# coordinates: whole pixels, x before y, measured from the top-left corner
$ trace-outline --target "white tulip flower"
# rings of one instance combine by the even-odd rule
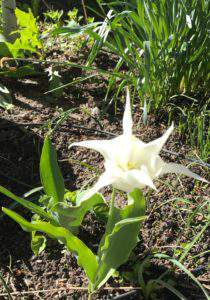
[[[170,127],[160,138],[148,143],[144,143],[132,134],[132,128],[133,124],[132,120],[129,89],[127,90],[126,104],[123,119],[123,134],[115,138],[108,140],[90,140],[74,143],[69,147],[76,146],[82,146],[99,152],[104,158],[105,171],[99,178],[95,185],[85,193],[84,198],[87,199],[104,187],[110,185],[117,189],[127,192],[131,192],[135,188],[141,188],[148,186],[156,190],[153,180],[167,173],[183,174],[202,181],[207,182],[207,181],[180,164],[172,163],[165,163],[159,155],[160,152],[174,128],[173,123]]]

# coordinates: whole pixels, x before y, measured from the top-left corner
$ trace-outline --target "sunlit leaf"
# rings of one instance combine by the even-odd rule
[[[0,192],[9,198],[13,199],[14,200],[31,211],[48,220],[53,220],[52,216],[48,213],[44,211],[41,207],[28,200],[21,198],[15,195],[11,192],[5,188],[1,186],[0,187]]]
[[[99,253],[98,251],[99,259],[99,267],[97,271],[93,287],[95,289],[99,288],[107,281],[109,277],[113,275],[114,271],[121,265],[127,261],[131,252],[135,246],[138,240],[138,236],[141,224],[141,223],[145,218],[145,200],[142,193],[139,189],[135,189],[133,192],[129,193],[128,198],[128,205],[123,208],[124,209],[113,208],[111,212],[112,216],[108,220],[105,234],[100,244]]]
[[[64,182],[60,169],[57,162],[57,155],[55,150],[52,144],[49,136],[48,135],[45,139],[42,151],[40,163],[40,174],[42,183],[46,194],[53,199],[53,204],[55,204],[63,201],[65,189]]]
[[[26,231],[30,232],[37,231],[45,233],[51,237],[56,239],[65,244],[68,250],[76,254],[78,264],[83,267],[90,281],[93,282],[96,270],[97,270],[98,266],[97,258],[93,253],[80,239],[75,236],[69,231],[62,227],[56,227],[51,224],[46,222],[36,221],[34,223],[30,223],[18,214],[6,208],[2,208],[3,212],[5,213],[13,219]]]
[[[45,249],[46,245],[46,237],[42,235],[38,234],[37,235],[35,231],[33,231],[31,235],[32,235],[31,240],[31,248],[35,255],[38,255]]]
[[[90,198],[86,200],[82,201],[75,206],[70,206],[64,203],[58,203],[54,208],[54,209],[58,214],[58,219],[60,224],[64,227],[69,229],[72,227],[76,227],[80,225],[86,213],[96,205],[101,204],[105,204],[105,202],[102,196],[103,195],[101,195],[97,193]]]

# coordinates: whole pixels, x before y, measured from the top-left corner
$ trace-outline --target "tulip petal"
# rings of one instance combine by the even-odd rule
[[[153,182],[146,169],[147,168],[143,168],[140,170],[132,170],[128,172],[127,173],[127,178],[131,185],[132,184],[134,189],[135,188],[146,186],[150,186],[149,187],[156,190],[156,187],[155,187]]]
[[[200,176],[191,171],[187,168],[184,166],[180,164],[172,163],[165,163],[161,171],[161,174],[159,175],[163,175],[167,173],[171,173],[182,174],[193,178],[207,183],[209,182]]]
[[[82,197],[82,201],[86,200],[93,196],[96,193],[102,188],[111,184],[114,182],[114,178],[112,177],[110,173],[106,172],[104,172],[99,178],[98,180],[93,187],[88,190],[87,191]]]
[[[171,134],[174,128],[173,122],[172,124],[161,137],[156,139],[153,141],[148,143],[145,147],[149,152],[150,148],[152,152],[156,154],[159,154],[164,145]]]
[[[74,146],[79,146],[91,149],[97,151],[102,155],[105,157],[103,158],[108,158],[110,153],[110,149],[112,144],[112,140],[87,140],[89,141],[84,141],[72,143],[69,148],[73,147]]]
[[[132,117],[131,109],[130,98],[130,92],[128,88],[126,90],[127,95],[126,96],[126,102],[125,109],[123,117],[123,134],[126,135],[132,135],[132,128],[133,124]]]

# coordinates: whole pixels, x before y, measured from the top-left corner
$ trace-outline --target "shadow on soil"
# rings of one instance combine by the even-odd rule
[[[36,134],[31,130],[18,126],[14,122],[10,122],[4,119],[0,118],[0,184],[20,197],[26,192],[33,188],[41,185],[39,174],[39,163],[43,141],[42,137]],[[0,212],[0,267],[3,266],[9,265],[11,259],[13,263],[23,260],[27,260],[32,254],[30,247],[30,234],[23,231],[18,224]],[[13,209],[28,219],[30,219],[30,213],[24,208],[17,205],[10,199],[9,199],[2,194],[0,194],[0,207],[4,206]],[[64,178],[68,174],[72,172],[68,162],[60,164]],[[68,188],[71,184],[68,179]]]

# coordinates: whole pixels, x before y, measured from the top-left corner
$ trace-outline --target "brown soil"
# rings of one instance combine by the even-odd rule
[[[9,112],[0,109],[0,184],[6,187],[18,195],[22,195],[32,188],[40,185],[39,172],[38,166],[43,139],[47,129],[40,128],[43,124],[59,116],[62,111],[72,108],[77,108],[55,132],[54,140],[58,153],[59,163],[61,167],[67,188],[71,190],[80,188],[93,177],[94,172],[84,168],[78,163],[82,161],[88,163],[101,171],[103,170],[103,160],[97,153],[78,148],[67,149],[71,142],[80,140],[110,138],[108,134],[100,132],[100,130],[117,134],[121,133],[122,106],[120,102],[115,115],[112,109],[100,119],[96,116],[91,115],[95,106],[101,109],[106,85],[106,79],[93,80],[73,86],[65,90],[65,95],[60,99],[53,100],[51,96],[42,94],[49,89],[47,79],[44,75],[42,78],[33,78],[3,81],[13,94],[14,108]],[[87,287],[87,280],[82,270],[77,265],[75,258],[63,250],[62,246],[50,240],[45,251],[36,258],[31,252],[29,234],[21,230],[15,222],[4,216],[0,220],[0,272],[8,284],[11,292],[15,292],[14,299],[87,299],[87,292],[71,290],[70,286]],[[184,247],[184,243],[190,243],[203,227],[207,217],[207,208],[203,207],[202,211],[196,212],[196,207],[207,199],[208,191],[205,184],[197,183],[188,177],[179,177],[171,174],[156,182],[158,194],[145,189],[145,194],[148,199],[147,219],[142,228],[139,245],[135,249],[135,259],[141,261],[149,254],[153,252],[160,252],[179,257],[178,248]],[[200,254],[207,250],[209,240],[207,230],[202,237],[194,246],[184,260],[184,264],[203,284],[208,285],[207,254]],[[147,127],[141,123],[141,111],[137,102],[134,111],[135,132],[143,141],[147,142],[161,135],[167,127],[161,118],[150,115]],[[176,284],[176,288],[184,293],[188,299],[203,299],[203,294],[180,270],[176,269],[169,274]],[[103,232],[103,228],[91,216],[87,216],[82,227],[82,236],[93,246]],[[185,155],[193,152],[184,143],[176,130],[165,147],[170,150]],[[170,264],[161,260],[152,260],[150,267],[146,270],[145,277],[149,279],[155,278],[169,268],[173,270]],[[124,291],[112,291],[103,289],[95,295],[95,299],[111,299]],[[105,286],[128,286],[137,284],[126,280],[122,283],[119,279],[113,279]],[[206,178],[209,170],[194,164],[191,169]],[[187,161],[177,157],[162,153],[165,160],[179,162],[186,165]],[[176,299],[166,290],[162,289],[156,299]],[[65,80],[73,77],[76,70],[70,69],[65,72]],[[192,204],[186,205],[181,200],[175,203],[172,199],[179,197],[190,200]],[[1,195],[1,203],[5,206],[11,205],[12,202]],[[133,262],[132,257],[130,262],[122,267],[122,271],[129,271]],[[104,193],[108,201],[110,195],[110,189],[106,188]],[[195,213],[189,226],[186,225],[193,211]],[[6,293],[0,281],[0,294]],[[16,207],[20,213],[27,214],[22,208]],[[22,296],[18,292],[30,292]],[[0,295],[1,299],[7,299],[6,295]],[[197,254],[201,255],[193,259]],[[138,295],[134,299],[140,299]],[[44,292],[40,290],[49,290]]]

